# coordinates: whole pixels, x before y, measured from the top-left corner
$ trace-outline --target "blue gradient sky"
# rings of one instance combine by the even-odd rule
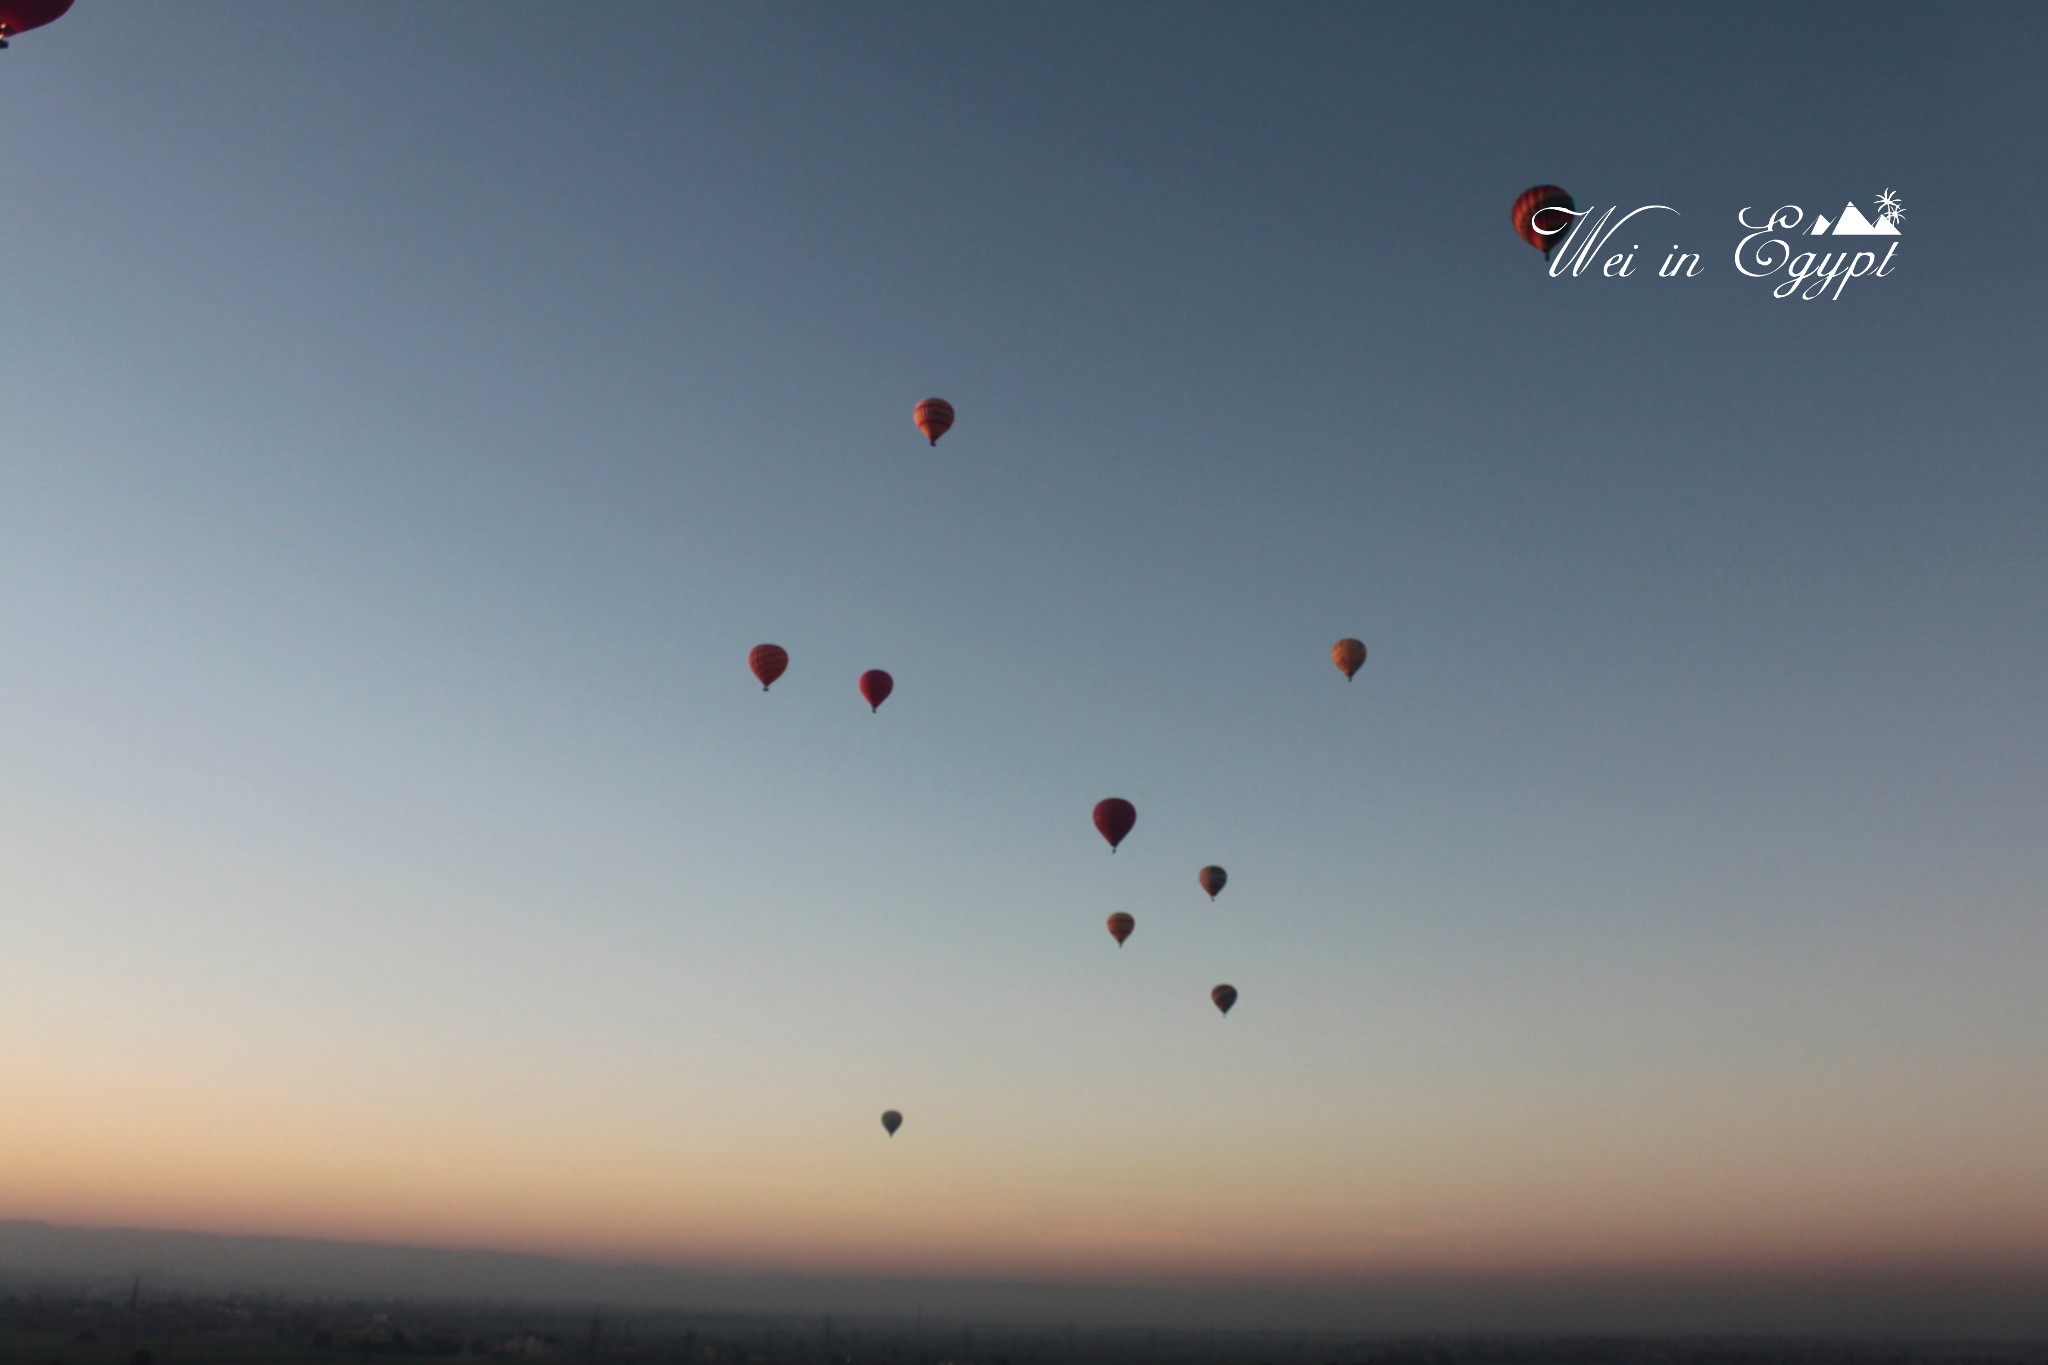
[[[0,1212],[59,1220],[344,1235],[868,1272],[1306,1279],[1455,1267],[2048,1262],[2047,563],[2039,7],[751,6],[179,3],[84,2],[0,63],[0,377],[0,928],[0,1061],[23,1100],[0,1119]],[[1863,204],[1890,186],[1909,208],[1897,272],[1822,303],[1778,302],[1729,265],[1743,206]],[[1672,203],[1709,273],[1687,282],[1555,280],[1507,228],[1508,203],[1539,180],[1596,204]],[[1114,793],[1141,817],[1113,860],[1087,820]],[[931,451],[908,420],[926,393],[955,402],[960,425]],[[743,661],[765,639],[795,658],[766,698]],[[1354,633],[1373,657],[1347,688],[1325,650]],[[853,692],[869,666],[898,679],[878,717]],[[1213,909],[1192,880],[1212,860],[1233,876]],[[1121,953],[1101,928],[1114,909],[1140,921]],[[1219,979],[1243,992],[1227,1022],[1206,1000]]]

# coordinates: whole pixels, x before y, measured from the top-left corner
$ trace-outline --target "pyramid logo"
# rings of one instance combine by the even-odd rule
[[[1833,235],[1900,235],[1899,221],[1904,211],[1895,193],[1888,189],[1875,200],[1880,215],[1875,223],[1863,215],[1853,202],[1848,203],[1833,225]],[[1817,216],[1812,232],[1817,235],[1828,230],[1825,218]]]
[[[1881,279],[1890,276],[1901,248],[1903,208],[1896,193],[1887,188],[1868,210],[1846,202],[1838,215],[1811,214],[1801,204],[1783,204],[1756,219],[1754,205],[1737,213],[1738,225],[1747,232],[1735,248],[1734,263],[1738,272],[1753,279],[1778,278],[1770,291],[1773,298],[1840,299],[1850,281],[1866,277]],[[1801,250],[1799,238],[1824,238]],[[1828,236],[1874,240],[1827,242]],[[1625,265],[1629,257],[1624,253],[1614,258]],[[1670,274],[1660,266],[1659,277]]]

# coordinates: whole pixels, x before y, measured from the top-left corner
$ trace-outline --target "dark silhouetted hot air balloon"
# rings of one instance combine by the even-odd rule
[[[1111,846],[1113,852],[1134,826],[1136,818],[1135,807],[1128,801],[1121,798],[1110,798],[1102,801],[1094,808],[1093,819],[1098,830]]]
[[[760,644],[751,650],[748,657],[749,667],[762,684],[764,692],[786,671],[789,661],[788,652],[781,647],[771,644]]]
[[[902,1116],[898,1111],[888,1110],[881,1115],[881,1122],[887,1133],[892,1138],[903,1122]]]
[[[927,436],[931,445],[935,446],[938,439],[948,431],[955,421],[955,410],[947,400],[933,397],[919,402],[914,411],[914,420],[921,432]]]
[[[872,711],[878,711],[880,704],[887,699],[893,689],[893,678],[888,672],[881,670],[870,670],[860,675],[859,688],[862,697],[870,703]]]
[[[1347,637],[1336,642],[1332,647],[1330,653],[1332,661],[1347,677],[1347,681],[1353,678],[1368,656],[1366,646],[1359,640]]]
[[[1511,213],[1514,229],[1524,240],[1544,253],[1546,260],[1552,249],[1568,232],[1572,219],[1569,211],[1576,208],[1571,196],[1561,188],[1553,185],[1541,185],[1526,190],[1515,200]]]
[[[1211,992],[1212,1000],[1221,1013],[1227,1014],[1238,999],[1238,993],[1233,986],[1226,984],[1218,984]]]
[[[24,32],[50,23],[64,15],[71,7],[73,0],[0,0],[0,49],[5,49],[10,38]]]
[[[1128,913],[1118,912],[1108,917],[1107,926],[1110,933],[1120,948],[1135,928],[1135,918]]]
[[[1225,869],[1219,866],[1212,865],[1202,868],[1198,874],[1198,880],[1201,887],[1209,896],[1213,903],[1216,896],[1226,885],[1228,878]]]

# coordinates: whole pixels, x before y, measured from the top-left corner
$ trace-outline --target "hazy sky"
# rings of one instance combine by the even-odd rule
[[[0,58],[0,1082],[0,1217],[382,1239],[835,1273],[1289,1283],[1464,1270],[2048,1266],[2048,582],[2040,6],[1134,6],[82,2]],[[1809,303],[1735,273],[1738,210],[1861,208],[1891,188],[1907,208],[1893,272]],[[1624,243],[1701,252],[1700,278],[1553,278],[1506,221],[1516,192],[1548,180],[1590,204],[1678,208]],[[1104,795],[1134,800],[1139,826],[1113,859],[1088,820]],[[927,393],[961,414],[935,451],[909,422]],[[765,639],[794,661],[765,697],[744,662]],[[864,668],[891,669],[897,694],[872,717],[853,689]],[[1344,634],[1372,648],[1349,687],[1325,653]],[[1193,879],[1211,861],[1232,875],[1213,908]]]

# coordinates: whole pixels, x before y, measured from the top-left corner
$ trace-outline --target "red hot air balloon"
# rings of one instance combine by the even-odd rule
[[[1515,201],[1511,211],[1511,217],[1516,233],[1531,245],[1542,251],[1547,259],[1551,251],[1569,231],[1573,219],[1570,211],[1576,208],[1571,197],[1563,188],[1552,185],[1541,185],[1526,190]]]
[[[887,699],[893,690],[893,678],[888,672],[881,670],[869,670],[861,675],[858,686],[862,697],[870,703],[872,711],[878,711],[880,704]]]
[[[6,48],[10,38],[23,32],[48,24],[61,17],[70,9],[74,0],[0,0],[0,49]]]
[[[759,644],[750,651],[748,661],[751,671],[762,684],[764,692],[786,671],[789,661],[788,652],[781,647],[771,644]]]
[[[1110,798],[1102,801],[1094,808],[1093,819],[1098,830],[1111,846],[1113,852],[1134,826],[1136,818],[1135,807],[1128,801],[1121,798]]]
[[[1226,1015],[1235,1003],[1238,997],[1237,989],[1227,984],[1218,984],[1211,992],[1212,1001],[1221,1012]]]
[[[1367,647],[1359,640],[1347,637],[1336,642],[1330,650],[1332,661],[1345,675],[1349,682],[1367,659]]]
[[[881,1122],[888,1135],[892,1138],[903,1122],[902,1116],[898,1111],[888,1110],[881,1115]]]
[[[1198,875],[1199,884],[1213,902],[1218,894],[1224,887],[1228,879],[1225,869],[1219,866],[1211,865],[1201,869]]]
[[[1108,917],[1107,926],[1110,933],[1120,948],[1135,928],[1135,918],[1127,913],[1118,912]]]
[[[952,405],[944,399],[933,397],[920,401],[914,411],[914,420],[921,432],[926,435],[932,447],[951,428],[955,420],[955,411]]]

